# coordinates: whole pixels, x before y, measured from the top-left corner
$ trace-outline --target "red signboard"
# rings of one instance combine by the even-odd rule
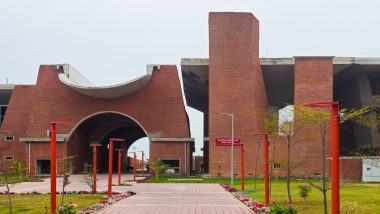
[[[232,140],[230,139],[232,138],[216,138],[215,143],[216,141],[216,146],[231,146]],[[233,144],[235,146],[240,146],[240,139],[236,139],[236,137],[233,141],[234,141]]]

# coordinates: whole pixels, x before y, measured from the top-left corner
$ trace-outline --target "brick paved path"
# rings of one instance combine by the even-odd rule
[[[101,212],[101,214],[131,213],[136,214],[148,214],[152,213],[157,214],[180,214],[184,213],[189,214],[206,214],[210,213],[223,214],[238,214],[251,213],[248,208],[236,199],[228,192],[221,188],[219,184],[137,184],[128,188],[138,194],[136,195],[118,202]]]
[[[211,213],[222,214],[238,214],[251,213],[248,208],[236,199],[228,192],[223,189],[219,184],[153,184],[145,183],[137,184],[132,181],[131,186],[113,186],[113,191],[124,192],[131,190],[138,194],[127,198],[116,203],[101,212],[103,214],[129,213],[138,214],[181,214],[183,213],[190,214],[194,213],[198,214],[202,213],[205,214]],[[18,193],[35,191],[40,192],[50,192],[50,179],[48,178],[41,182],[27,182],[19,183],[11,187],[11,191]],[[66,191],[74,191],[85,190],[90,191],[89,187],[83,183],[83,175],[71,175],[70,178],[71,183],[66,187]],[[107,190],[107,174],[100,174],[98,177],[98,191],[103,191]],[[57,178],[57,190],[61,192],[62,178]],[[129,180],[133,177],[130,175],[123,175],[123,180]],[[113,183],[117,184],[117,176],[113,175]],[[0,191],[6,191],[5,187],[1,185]]]

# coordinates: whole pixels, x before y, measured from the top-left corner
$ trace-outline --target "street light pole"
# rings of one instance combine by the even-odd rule
[[[216,114],[227,115],[231,117],[231,161],[230,165],[231,169],[231,186],[235,185],[234,184],[234,115],[233,113],[219,112],[215,112]]]
[[[51,202],[50,206],[51,213],[54,214],[56,211],[56,172],[57,174],[56,165],[56,125],[59,124],[68,125],[72,125],[73,123],[72,122],[62,121],[54,121],[56,122],[51,122],[50,133],[50,180],[51,178],[50,187],[50,202]]]
[[[144,177],[144,166],[145,168],[144,163],[144,151],[138,151],[142,153],[142,158],[141,167],[142,173],[142,177]]]
[[[113,142],[123,142],[124,140],[125,139],[115,138],[110,138],[109,143],[109,165],[108,182],[108,193],[107,191],[108,197],[112,197],[112,171],[113,159]]]
[[[116,149],[117,152],[118,150],[118,184],[120,187],[121,183],[121,159],[122,153],[121,153],[123,149]]]
[[[97,177],[96,179],[97,173],[97,147],[102,145],[100,144],[92,144],[89,146],[93,147],[93,189],[93,193],[96,193],[97,192],[96,187],[97,183],[96,185]]]
[[[264,186],[265,192],[265,204],[268,205],[269,205],[269,159],[269,145],[268,134],[266,133],[255,133],[254,136],[260,136],[260,135],[264,136],[264,172],[265,188]]]
[[[136,157],[136,152],[130,152],[128,153],[133,153],[134,154],[133,165],[133,181],[136,181],[136,161],[137,155]]]
[[[339,177],[339,117],[339,102],[313,102],[311,103],[307,103],[303,106],[314,107],[331,107],[331,135],[331,200],[332,204],[331,206],[332,210],[332,214],[340,214],[340,189],[339,182],[340,184]]]
[[[244,170],[244,144],[241,143],[240,146],[240,159],[241,181],[241,191],[244,191],[245,189],[245,182],[244,173],[245,175]]]

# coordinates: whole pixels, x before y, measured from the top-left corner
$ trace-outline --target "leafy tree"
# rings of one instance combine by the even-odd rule
[[[71,165],[72,159],[76,156],[66,156],[68,155],[61,157],[63,158],[62,163],[63,161],[62,174],[63,179],[62,186],[62,190],[61,207],[65,206],[64,205],[65,187],[71,183],[69,179],[72,170]]]
[[[360,113],[358,114],[353,115],[353,117],[354,121],[371,128],[376,128],[380,133],[380,98],[376,98],[371,100],[361,109],[360,108]]]
[[[302,124],[294,122],[294,108],[290,106],[283,108],[283,113],[281,114],[277,111],[269,111],[266,116],[264,123],[266,132],[271,136],[275,136],[284,142],[286,146],[287,150],[287,159],[281,162],[285,162],[286,174],[286,184],[287,191],[288,203],[291,207],[292,202],[291,189],[290,187],[292,170],[296,168],[300,162],[292,160],[290,155],[292,147],[299,141],[294,138],[294,136],[299,130],[303,128]]]
[[[319,126],[320,135],[322,150],[321,157],[322,155],[322,184],[321,186],[312,182],[312,181],[304,177],[307,182],[312,186],[317,189],[321,191],[323,195],[324,207],[324,213],[327,214],[327,193],[330,189],[328,181],[326,177],[326,137],[327,129],[330,128],[331,120],[331,114],[327,108],[314,108],[299,106],[296,107],[295,115],[297,119],[307,126]],[[339,111],[345,115],[342,119],[341,123],[354,118],[359,117],[368,111],[367,107],[360,109],[353,109],[349,110],[345,109],[342,109]]]
[[[20,182],[24,180],[24,176],[25,168],[23,168],[21,162],[19,161],[13,161],[12,164],[13,166],[8,170],[0,171],[0,175],[3,179],[2,178],[2,183],[6,186],[7,192],[6,191],[8,198],[9,210],[11,214],[13,213],[13,206],[10,189],[12,188],[10,187],[16,184],[14,183]],[[16,180],[11,182],[8,178],[12,177],[16,178]]]
[[[91,190],[91,195],[93,199],[93,197],[94,191],[93,191],[95,183],[93,177],[93,173],[94,171],[92,165],[88,165],[88,164],[84,166],[86,167],[85,169],[82,182],[86,184]],[[95,179],[98,180],[100,179]]]
[[[3,172],[0,172],[0,174],[3,178],[4,184],[5,185],[7,190],[8,202],[10,214],[14,213],[13,212],[12,205],[13,207],[12,202],[12,200],[10,191],[10,187],[12,184],[8,182],[9,173],[5,171],[1,171]]]
[[[159,177],[160,173],[164,172],[169,166],[170,165],[165,164],[162,159],[160,159],[156,162],[152,161],[150,161],[150,167],[153,169],[155,176],[156,183],[159,179]]]
[[[311,191],[311,187],[309,186],[304,185],[300,185],[299,187],[298,185],[299,193],[300,197],[303,198],[304,202],[304,206],[306,206],[306,199],[308,198]]]

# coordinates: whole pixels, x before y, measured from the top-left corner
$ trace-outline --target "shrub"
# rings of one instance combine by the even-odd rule
[[[281,205],[277,204],[271,207],[270,208],[270,214],[295,214],[297,213],[296,209],[295,209],[291,207],[282,207]]]

